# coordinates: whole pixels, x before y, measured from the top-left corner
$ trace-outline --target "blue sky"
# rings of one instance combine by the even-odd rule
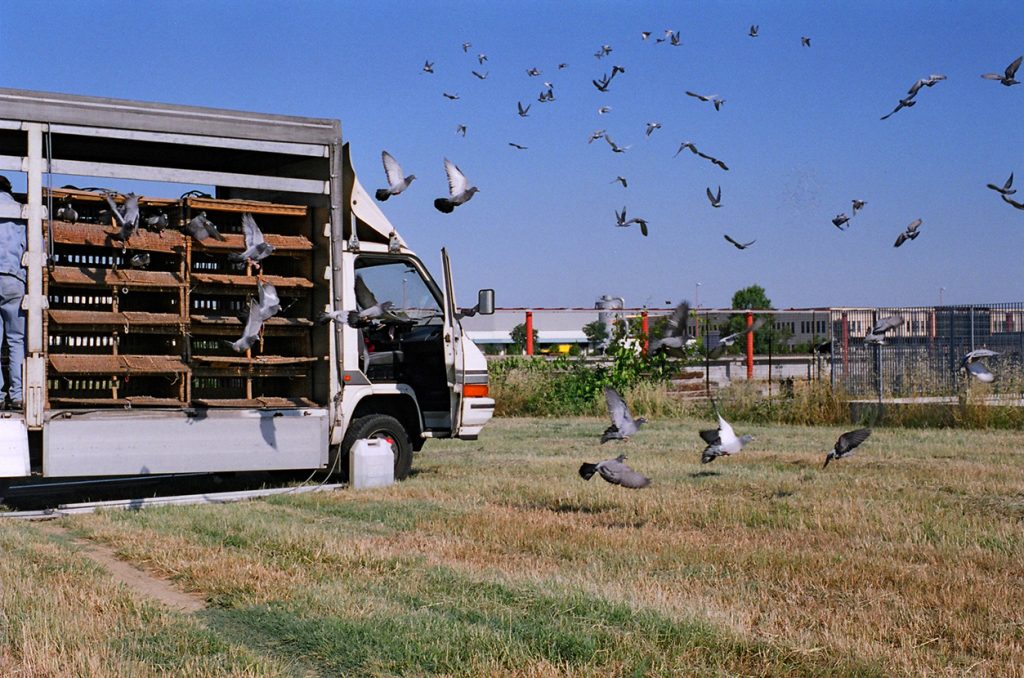
[[[386,214],[436,273],[442,245],[452,253],[459,298],[468,304],[478,287],[495,287],[499,306],[590,306],[601,293],[624,297],[630,306],[692,299],[698,281],[702,305],[727,306],[735,289],[762,284],[777,307],[934,304],[943,291],[946,303],[1015,301],[1024,298],[1024,213],[1005,204],[985,184],[1002,183],[1013,170],[1024,187],[1024,85],[1007,88],[978,75],[1003,69],[1024,51],[1024,13],[1019,3],[915,2],[390,2],[0,2],[0,86],[340,119],[363,185],[371,190],[384,184],[379,152],[386,148],[416,180],[408,191],[382,205]],[[432,200],[446,193],[443,157],[456,162],[481,192],[449,216],[435,211]],[[917,94],[917,105],[880,122],[914,81],[936,72],[949,78]],[[614,210],[623,208],[650,222],[650,236],[615,227]],[[855,197],[868,202],[844,233],[830,223]],[[672,157],[684,139],[730,165],[726,172],[688,153]],[[894,250],[895,236],[917,217],[923,219],[920,238]],[[629,151],[615,155],[604,142],[586,143],[591,132],[602,128]],[[626,68],[602,94],[590,84],[616,64]],[[688,90],[725,97],[721,112],[684,94]],[[681,47],[653,43],[666,28],[680,31]],[[713,210],[704,191],[722,185],[723,207]],[[554,83],[555,102],[537,103],[545,79]],[[723,240],[725,233],[757,244],[740,252]],[[532,104],[528,118],[516,116],[516,101]],[[605,43],[614,51],[599,61],[593,54]],[[420,72],[425,60],[434,62],[434,75]],[[628,177],[628,189],[612,183],[617,175]],[[750,24],[759,24],[759,38],[747,37]],[[663,127],[645,138],[648,121]],[[468,125],[466,138],[455,135],[458,124]]]

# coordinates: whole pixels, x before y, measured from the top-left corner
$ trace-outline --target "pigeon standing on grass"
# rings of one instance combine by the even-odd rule
[[[269,283],[258,282],[258,300],[250,298],[248,316],[242,337],[234,342],[229,343],[234,351],[240,353],[251,348],[259,337],[264,321],[277,314],[280,309],[280,301],[275,287]]]
[[[205,210],[200,212],[187,223],[187,231],[193,236],[195,240],[201,242],[207,238],[212,237],[220,241],[226,241],[225,237],[221,234],[214,223],[207,218]]]
[[[450,197],[435,199],[434,204],[435,208],[444,213],[451,213],[458,206],[470,200],[479,189],[470,185],[463,172],[453,163],[445,157],[444,164],[449,186]]]
[[[626,403],[619,393],[613,387],[605,387],[604,392],[609,416],[612,423],[604,432],[601,437],[602,444],[610,440],[622,440],[626,441],[639,430],[640,426],[648,422],[644,417],[633,418]]]
[[[736,436],[732,427],[720,414],[716,402],[712,400],[718,420],[718,428],[711,430],[703,430],[699,432],[700,437],[708,444],[702,453],[701,460],[702,464],[710,463],[720,456],[728,456],[739,452],[750,442],[754,440],[752,435],[746,434],[741,437]]]
[[[271,254],[275,248],[264,240],[263,235],[250,212],[244,212],[241,218],[246,249],[240,253],[229,253],[228,258],[233,261],[247,261],[256,267],[260,267],[260,262]]]
[[[596,472],[605,480],[610,483],[631,489],[640,489],[646,487],[650,484],[650,479],[637,472],[624,463],[626,455],[619,455],[618,457],[596,463],[583,463],[580,467],[578,473],[585,480],[589,480]]]
[[[394,157],[385,150],[382,153],[382,160],[388,186],[384,188],[377,189],[375,193],[376,199],[381,202],[385,201],[392,196],[398,195],[405,191],[417,176],[411,174],[405,177],[401,167]]]
[[[839,459],[852,454],[856,447],[865,441],[871,433],[871,428],[864,428],[844,433],[839,437],[832,450],[827,453],[823,467],[824,469],[834,459]]]

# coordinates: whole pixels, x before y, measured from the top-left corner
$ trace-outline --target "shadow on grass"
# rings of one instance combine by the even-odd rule
[[[705,470],[694,472],[689,474],[690,478],[696,479],[721,476],[721,472],[717,471]]]

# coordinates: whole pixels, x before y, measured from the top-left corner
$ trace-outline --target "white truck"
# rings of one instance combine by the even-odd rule
[[[396,479],[409,474],[413,455],[429,437],[475,439],[493,413],[485,357],[460,328],[463,312],[493,313],[493,290],[481,290],[471,312],[456,307],[448,255],[442,250],[443,278],[437,284],[357,180],[337,121],[0,88],[0,172],[27,174],[26,192],[18,195],[27,224],[26,358],[23,365],[24,409],[0,413],[0,490],[16,479],[334,468],[357,438],[383,438],[392,442]],[[139,197],[140,225],[124,242],[102,188],[115,179],[183,189],[185,194]],[[247,306],[260,280],[273,284],[281,299],[281,312],[265,321],[259,341],[242,354],[228,345],[242,334]],[[390,301],[403,322],[316,322],[323,311],[362,311],[367,289],[377,301]],[[275,251],[259,267],[227,257],[244,249],[241,216],[250,213]],[[218,226],[225,240],[195,240],[185,226],[201,212]],[[53,186],[54,174],[75,179],[75,185]]]

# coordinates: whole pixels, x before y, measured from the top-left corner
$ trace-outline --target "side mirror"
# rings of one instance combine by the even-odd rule
[[[493,289],[481,289],[478,293],[477,313],[484,315],[490,315],[494,313],[495,309],[495,293]]]

